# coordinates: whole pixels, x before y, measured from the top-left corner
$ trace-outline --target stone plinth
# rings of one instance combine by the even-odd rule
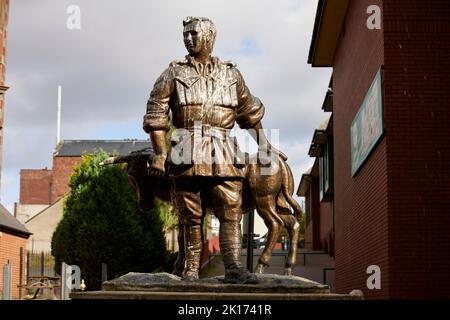
[[[80,292],[71,293],[72,299],[140,299],[163,300],[222,300],[226,299],[245,300],[292,300],[315,299],[361,299],[362,296],[331,294],[328,286],[296,276],[284,276],[269,274],[257,274],[259,283],[246,285],[238,284],[223,284],[223,276],[203,279],[191,282],[182,281],[179,277],[166,273],[129,273],[114,280],[103,282],[102,291]]]

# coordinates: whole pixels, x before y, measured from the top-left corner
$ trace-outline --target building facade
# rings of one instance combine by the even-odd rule
[[[446,0],[319,0],[308,62],[314,67],[333,67],[333,113],[335,248],[336,292],[347,293],[354,289],[361,289],[367,298],[447,298],[450,294],[450,277],[446,276],[450,265],[450,131],[450,101],[448,95],[450,91],[450,2]]]
[[[89,154],[101,149],[111,155],[127,155],[131,152],[149,147],[149,141],[143,140],[68,140],[60,142],[53,155],[53,169],[22,169],[20,172],[20,193],[19,202],[15,206],[15,215],[19,221],[23,223],[32,234],[28,242],[27,247],[29,251],[34,252],[51,251],[51,239],[52,235],[63,215],[63,198],[70,190],[69,185],[69,181],[75,167],[82,163],[82,154]]]
[[[333,144],[333,118],[331,117],[322,124],[321,128],[314,131],[313,138],[308,153],[310,157],[315,158],[314,164],[309,171],[303,174],[298,188],[297,195],[305,198],[305,249],[308,251],[321,251],[327,254],[331,257],[334,257],[335,228],[334,203],[334,173]]]
[[[0,0],[0,178],[1,180],[3,149],[3,135],[4,113],[4,98],[5,92],[8,88],[5,83],[6,69],[6,57],[7,35],[7,31],[9,8],[9,0]]]
[[[65,140],[58,145],[53,155],[53,165],[52,169],[22,169],[20,172],[20,191],[19,202],[15,207],[15,215],[20,222],[24,223],[40,212],[58,201],[70,191],[69,185],[69,181],[75,167],[82,163],[82,154],[88,154],[100,149],[110,154],[127,155],[131,152],[149,147],[150,142],[145,140]]]
[[[1,274],[0,279],[0,294],[2,298],[6,297],[6,294],[9,290],[11,299],[17,299],[21,298],[21,293],[19,285],[24,285],[26,282],[26,259],[27,253],[26,249],[27,241],[31,233],[26,227],[15,219],[11,213],[0,204],[0,270]],[[5,288],[3,283],[4,277],[3,273],[4,268],[7,264],[11,266],[11,276],[9,288]]]
[[[51,251],[51,241],[53,234],[63,217],[63,197],[54,203],[48,206],[33,216],[25,222],[26,228],[32,233],[27,244],[27,250],[32,253],[49,252]]]

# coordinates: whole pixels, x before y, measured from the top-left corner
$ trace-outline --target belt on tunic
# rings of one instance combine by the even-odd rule
[[[202,137],[212,137],[221,138],[221,139],[229,137],[229,135],[230,129],[227,129],[215,126],[211,126],[206,124],[202,124],[202,126],[187,128],[185,129],[192,133],[198,135]]]

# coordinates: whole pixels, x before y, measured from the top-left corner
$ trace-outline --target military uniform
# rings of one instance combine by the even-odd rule
[[[236,121],[242,130],[252,128],[261,120],[264,114],[264,107],[258,98],[251,95],[240,73],[233,63],[222,62],[214,56],[207,64],[200,64],[188,55],[185,60],[172,62],[157,80],[149,98],[143,126],[146,132],[169,129],[169,110],[171,113],[173,125],[176,129],[172,137],[172,150],[169,157],[169,176],[173,177],[175,200],[181,221],[185,227],[186,262],[185,273],[197,269],[200,257],[201,245],[198,241],[203,214],[201,201],[210,201],[216,215],[220,222],[220,244],[226,269],[240,268],[240,228],[242,196],[242,184],[244,159],[234,138],[229,136],[229,129],[233,128]],[[183,162],[174,158],[174,150],[181,150]]]

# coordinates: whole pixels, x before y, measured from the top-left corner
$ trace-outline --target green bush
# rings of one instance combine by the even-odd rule
[[[94,155],[84,156],[81,165],[76,168],[70,180],[71,194],[65,199],[63,217],[53,235],[52,240],[52,252],[56,261],[56,266],[60,267],[61,262],[78,265],[80,269],[88,290],[98,290],[101,286],[101,264],[106,262],[108,269],[108,278],[114,278],[129,272],[150,272],[161,271],[167,268],[168,255],[159,210],[157,206],[150,212],[143,214],[138,210],[136,196],[121,165],[115,165],[102,167],[98,164],[107,157],[107,153],[101,152]]]

